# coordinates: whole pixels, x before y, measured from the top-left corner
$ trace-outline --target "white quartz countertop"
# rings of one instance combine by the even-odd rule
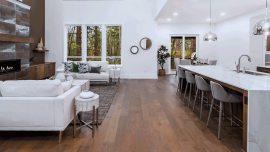
[[[222,82],[248,91],[249,90],[270,90],[270,75],[260,76],[252,75],[248,74],[238,73],[231,70],[235,70],[235,67],[234,69],[229,67],[223,66],[201,66],[183,65],[178,66],[184,69],[186,69],[205,76]]]

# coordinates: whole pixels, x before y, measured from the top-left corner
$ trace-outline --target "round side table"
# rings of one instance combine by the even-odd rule
[[[95,124],[98,129],[98,124],[99,106],[99,95],[97,94],[93,94],[95,95],[91,98],[85,99],[83,98],[79,95],[75,97],[74,114],[74,138],[75,138],[77,130],[79,130],[84,127],[90,127],[88,128],[92,129],[92,136],[94,139],[95,133]],[[82,112],[91,112],[89,111],[93,111],[93,121],[89,122],[83,122],[85,121],[81,120],[82,118]],[[79,114],[78,116],[80,123],[80,127],[77,128],[76,122],[76,118],[77,114]],[[97,115],[96,117],[95,112],[97,109]],[[90,125],[92,122],[92,126]],[[81,124],[84,123],[84,125]]]
[[[120,82],[120,78],[121,70],[120,68],[115,68],[117,69],[112,68],[110,71],[110,75],[109,73],[110,77],[110,82],[112,82],[112,80],[118,79],[118,82]]]

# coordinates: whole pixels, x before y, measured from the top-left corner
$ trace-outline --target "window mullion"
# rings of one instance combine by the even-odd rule
[[[106,52],[107,47],[106,46],[106,25],[103,24],[102,27],[102,59],[100,60],[105,61],[106,61],[106,54],[107,50]]]
[[[87,32],[86,25],[82,25],[82,61],[87,61],[86,57],[87,59]]]

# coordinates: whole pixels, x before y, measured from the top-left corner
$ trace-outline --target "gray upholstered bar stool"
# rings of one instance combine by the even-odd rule
[[[208,118],[207,125],[207,126],[209,125],[210,117],[211,115],[214,102],[214,98],[215,99],[220,101],[219,118],[219,124],[218,135],[218,139],[220,139],[220,132],[222,116],[223,107],[224,102],[231,103],[231,110],[230,108],[231,114],[231,127],[232,125],[232,117],[233,119],[232,104],[235,103],[239,103],[243,102],[243,99],[239,96],[233,94],[227,93],[223,87],[219,84],[211,81],[210,83],[211,87],[212,93],[213,98],[212,99],[211,106]]]
[[[197,97],[198,91],[202,91],[201,100],[201,105],[200,118],[200,120],[202,116],[203,100],[204,96],[204,92],[206,92],[207,100],[207,104],[209,103],[209,99],[208,97],[209,93],[211,90],[210,84],[207,83],[202,77],[195,75],[195,79],[197,88],[194,102],[193,106],[193,110],[191,111],[194,111]]]
[[[174,61],[176,69],[176,73],[175,78],[177,75],[177,74],[179,67],[178,67],[180,64],[180,58],[174,58]]]
[[[194,76],[189,72],[187,71],[185,71],[186,80],[187,82],[184,96],[183,101],[184,102],[185,97],[188,86],[188,84],[190,84],[190,88],[189,97],[188,108],[190,104],[190,100],[192,88],[193,83],[195,85],[196,84]]]
[[[217,64],[217,60],[210,60],[209,63],[209,65],[216,65]]]
[[[181,93],[182,95],[181,91],[182,93],[183,80],[186,79],[185,73],[179,66],[178,71],[178,77],[179,79],[178,86],[176,94],[179,92],[180,92],[180,97],[181,99]],[[181,83],[181,88],[180,85],[180,81]],[[180,91],[179,90],[180,88]]]

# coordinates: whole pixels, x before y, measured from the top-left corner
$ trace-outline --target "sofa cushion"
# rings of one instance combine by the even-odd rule
[[[0,97],[2,97],[1,90],[0,92]],[[1,84],[2,83],[4,82],[2,81],[0,81],[0,86]]]
[[[19,80],[17,81],[6,81],[2,83],[1,82],[0,89],[3,97],[56,97],[64,93],[62,88],[61,81],[59,80]]]
[[[88,70],[89,68],[87,63],[80,62],[79,61],[78,66],[79,73],[86,73],[90,70]]]
[[[71,87],[73,82],[73,80],[68,81],[62,82],[62,88],[64,92],[68,91]]]
[[[101,68],[101,66],[95,67],[97,66],[91,66],[91,68],[89,72],[90,73],[96,73],[100,74]]]
[[[96,65],[101,66],[101,72],[106,72],[107,69],[109,64],[108,65],[108,61],[88,61],[89,67],[94,66],[98,66]]]
[[[93,73],[78,74],[76,74],[76,78],[78,79],[85,80],[91,80],[89,81],[94,80],[107,80],[105,81],[109,80],[109,74],[108,74],[104,72],[99,73],[101,74]]]
[[[71,61],[67,61],[69,62],[63,62],[64,66],[65,72],[72,72],[73,66],[73,62]]]

